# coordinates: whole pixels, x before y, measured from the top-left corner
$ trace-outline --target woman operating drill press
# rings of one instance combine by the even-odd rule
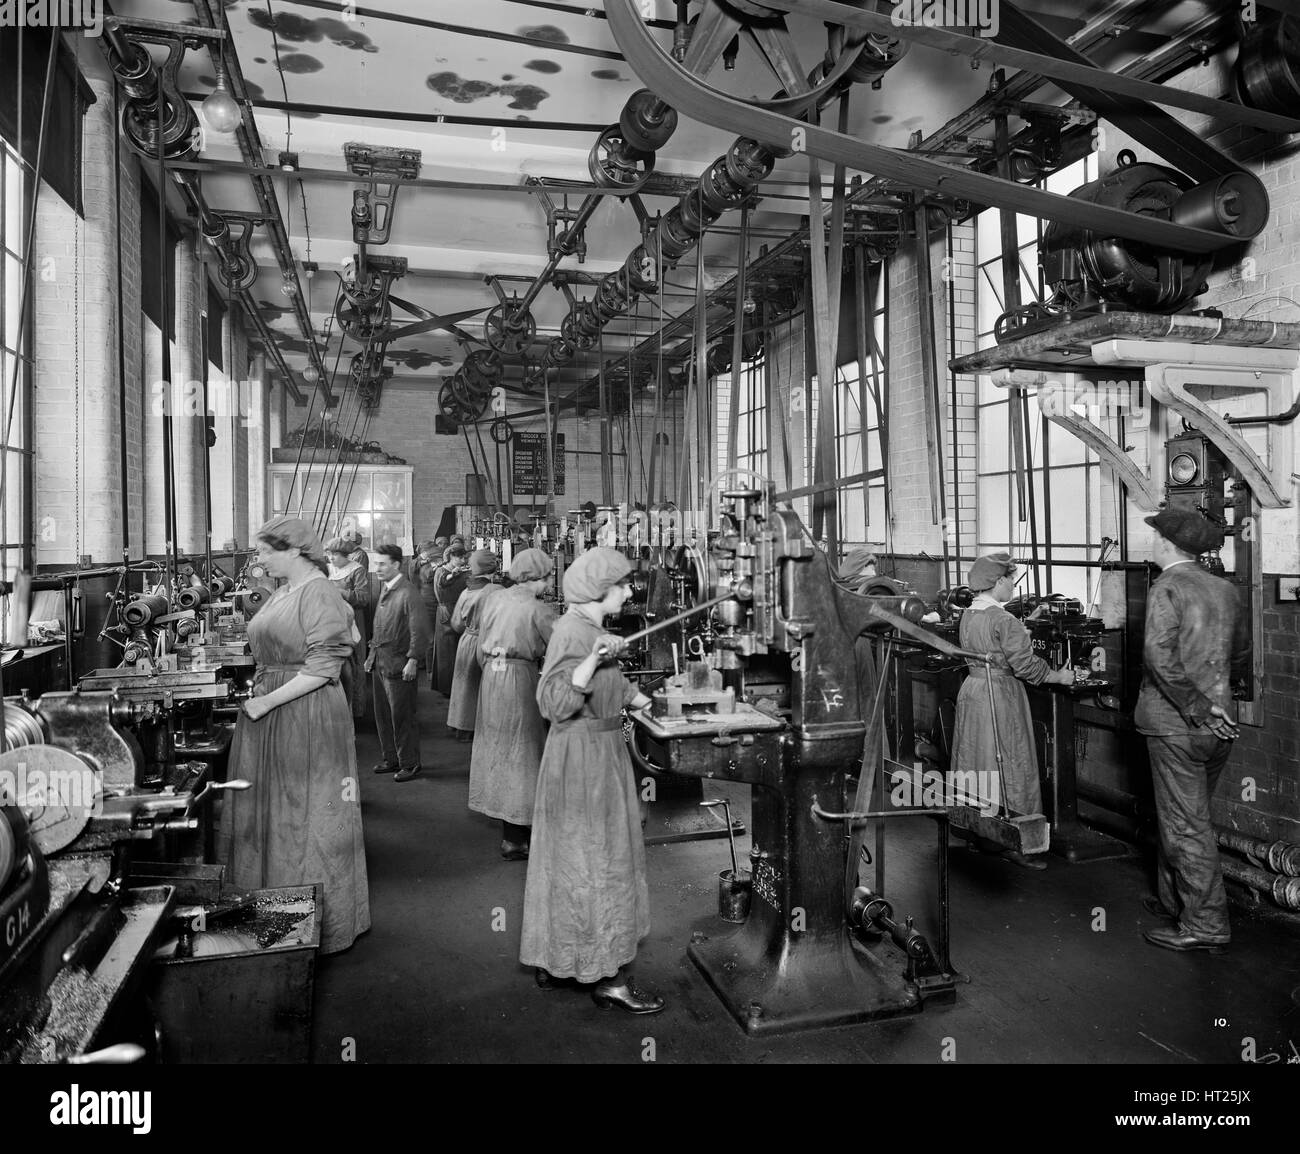
[[[1003,607],[1015,592],[1016,563],[1007,552],[980,556],[971,567],[967,583],[976,596],[960,620],[959,643],[964,649],[991,656],[991,664],[969,662],[969,673],[958,694],[951,766],[953,775],[976,774],[955,780],[998,781],[998,796],[988,799],[1000,803],[1011,816],[1037,815],[1042,813],[1041,791],[1028,697],[1018,678],[1033,684],[1073,684],[1073,672],[1068,668],[1054,672],[1046,662],[1033,654],[1031,637],[1024,625]],[[1027,856],[1016,850],[1000,851],[996,844],[975,837],[972,846],[985,852],[1001,852],[1004,859],[1028,869],[1046,869],[1041,855]]]
[[[620,673],[616,658],[626,643],[601,629],[605,617],[616,614],[631,595],[629,560],[615,549],[599,546],[580,555],[563,575],[563,593],[569,608],[552,632],[537,698],[543,716],[551,722],[538,778],[523,915],[520,960],[536,969],[537,984],[546,990],[563,978],[596,984],[591,996],[600,1007],[616,1006],[639,1015],[663,1010],[663,999],[635,989],[629,969],[640,941],[649,931],[649,907],[639,803],[634,773],[620,727],[623,707],[643,708],[651,701]]]

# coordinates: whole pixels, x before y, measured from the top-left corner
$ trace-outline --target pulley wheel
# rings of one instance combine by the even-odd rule
[[[519,308],[517,304],[499,305],[493,308],[485,319],[485,339],[491,348],[504,356],[517,356],[527,351],[536,336],[536,323],[529,310]]]
[[[501,417],[492,422],[489,429],[492,440],[498,444],[506,444],[511,440],[514,430],[507,418]]]
[[[624,137],[619,125],[612,125],[603,131],[589,153],[589,173],[594,183],[601,188],[617,190],[629,194],[641,188],[654,171],[655,159],[653,152],[644,152],[634,147]]]

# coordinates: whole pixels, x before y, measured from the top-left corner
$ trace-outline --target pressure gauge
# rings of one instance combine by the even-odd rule
[[[1181,451],[1170,460],[1168,470],[1170,481],[1175,484],[1182,485],[1189,484],[1198,478],[1199,470],[1199,464],[1193,455]]]

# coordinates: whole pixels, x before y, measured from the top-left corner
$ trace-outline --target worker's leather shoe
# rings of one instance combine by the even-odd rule
[[[536,968],[534,972],[535,983],[540,990],[549,991],[573,986],[573,979],[567,978],[558,978],[541,968]]]
[[[660,1012],[666,1007],[662,997],[646,994],[628,983],[617,985],[610,983],[599,983],[592,993],[593,1002],[602,1009],[617,1006],[633,1014],[651,1014]]]
[[[1005,860],[1020,867],[1036,871],[1041,871],[1047,868],[1046,864],[1041,855],[1027,856],[1019,851],[1007,850],[1002,855]]]
[[[399,782],[403,782],[411,780],[421,772],[422,766],[418,765],[397,771],[394,777],[394,781]]]
[[[1150,895],[1144,895],[1141,899],[1141,903],[1146,912],[1153,916],[1168,920],[1177,921],[1177,916],[1166,908],[1157,897]]]
[[[374,774],[383,774],[394,773],[398,770],[396,766],[386,764],[381,762],[373,767]]]
[[[1212,954],[1220,954],[1226,952],[1227,941],[1219,942],[1207,940],[1185,932],[1177,927],[1161,927],[1146,932],[1143,936],[1146,941],[1159,947],[1182,952],[1203,950]]]
[[[510,861],[527,860],[529,853],[528,843],[514,843],[504,839],[501,844],[501,854],[504,859]]]

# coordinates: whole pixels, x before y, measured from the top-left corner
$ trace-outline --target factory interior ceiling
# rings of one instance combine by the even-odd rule
[[[625,61],[602,7],[514,0],[388,0],[380,7],[301,0],[273,5],[257,0],[117,0],[113,11],[122,19],[225,28],[235,64],[225,82],[245,107],[241,136],[205,129],[201,153],[172,167],[197,174],[203,200],[213,211],[267,215],[269,188],[286,244],[262,221],[250,235],[257,271],[250,293],[302,403],[313,391],[300,375],[314,360],[326,382],[347,380],[347,364],[361,346],[336,320],[341,278],[355,270],[354,190],[395,186],[363,180],[357,158],[404,157],[385,241],[367,245],[367,255],[406,263],[390,284],[383,354],[390,379],[441,392],[512,297],[525,293],[548,265],[548,204],[557,235],[591,191],[593,147],[641,83]],[[709,338],[730,329],[735,308],[733,280],[742,250],[752,267],[745,294],[776,319],[799,304],[809,215],[809,159],[796,153],[777,162],[750,202],[742,235],[739,212],[726,213],[667,277],[548,378],[557,395],[593,404],[601,365],[622,391],[680,382],[695,345],[697,282],[705,295]],[[620,269],[648,230],[732,143],[734,135],[682,117],[636,197],[600,195],[583,236],[586,251],[565,255],[530,304],[535,330],[519,341],[524,357],[506,361],[503,380],[508,392],[535,393],[537,361],[573,306],[592,296],[600,277]],[[820,113],[825,126],[846,114],[849,134],[871,144],[925,151],[949,164],[989,166],[992,65],[914,44],[878,85],[856,84],[843,112],[832,103]],[[1156,80],[1232,37],[1227,7],[1196,0],[1029,0],[1024,11],[1108,70]],[[749,101],[783,92],[777,76],[786,60],[804,76],[828,53],[826,25],[792,13],[776,53],[744,35],[730,69],[721,60],[703,74],[708,84]],[[887,253],[899,237],[902,188],[850,169],[849,229]],[[185,53],[176,84],[193,101],[203,100],[219,85],[214,55],[205,47]],[[701,4],[636,0],[663,51],[672,51],[677,17],[697,18]],[[1069,98],[1048,82],[1020,75],[1015,94],[1045,104],[1066,105]],[[821,165],[822,211],[830,203],[831,166]]]

